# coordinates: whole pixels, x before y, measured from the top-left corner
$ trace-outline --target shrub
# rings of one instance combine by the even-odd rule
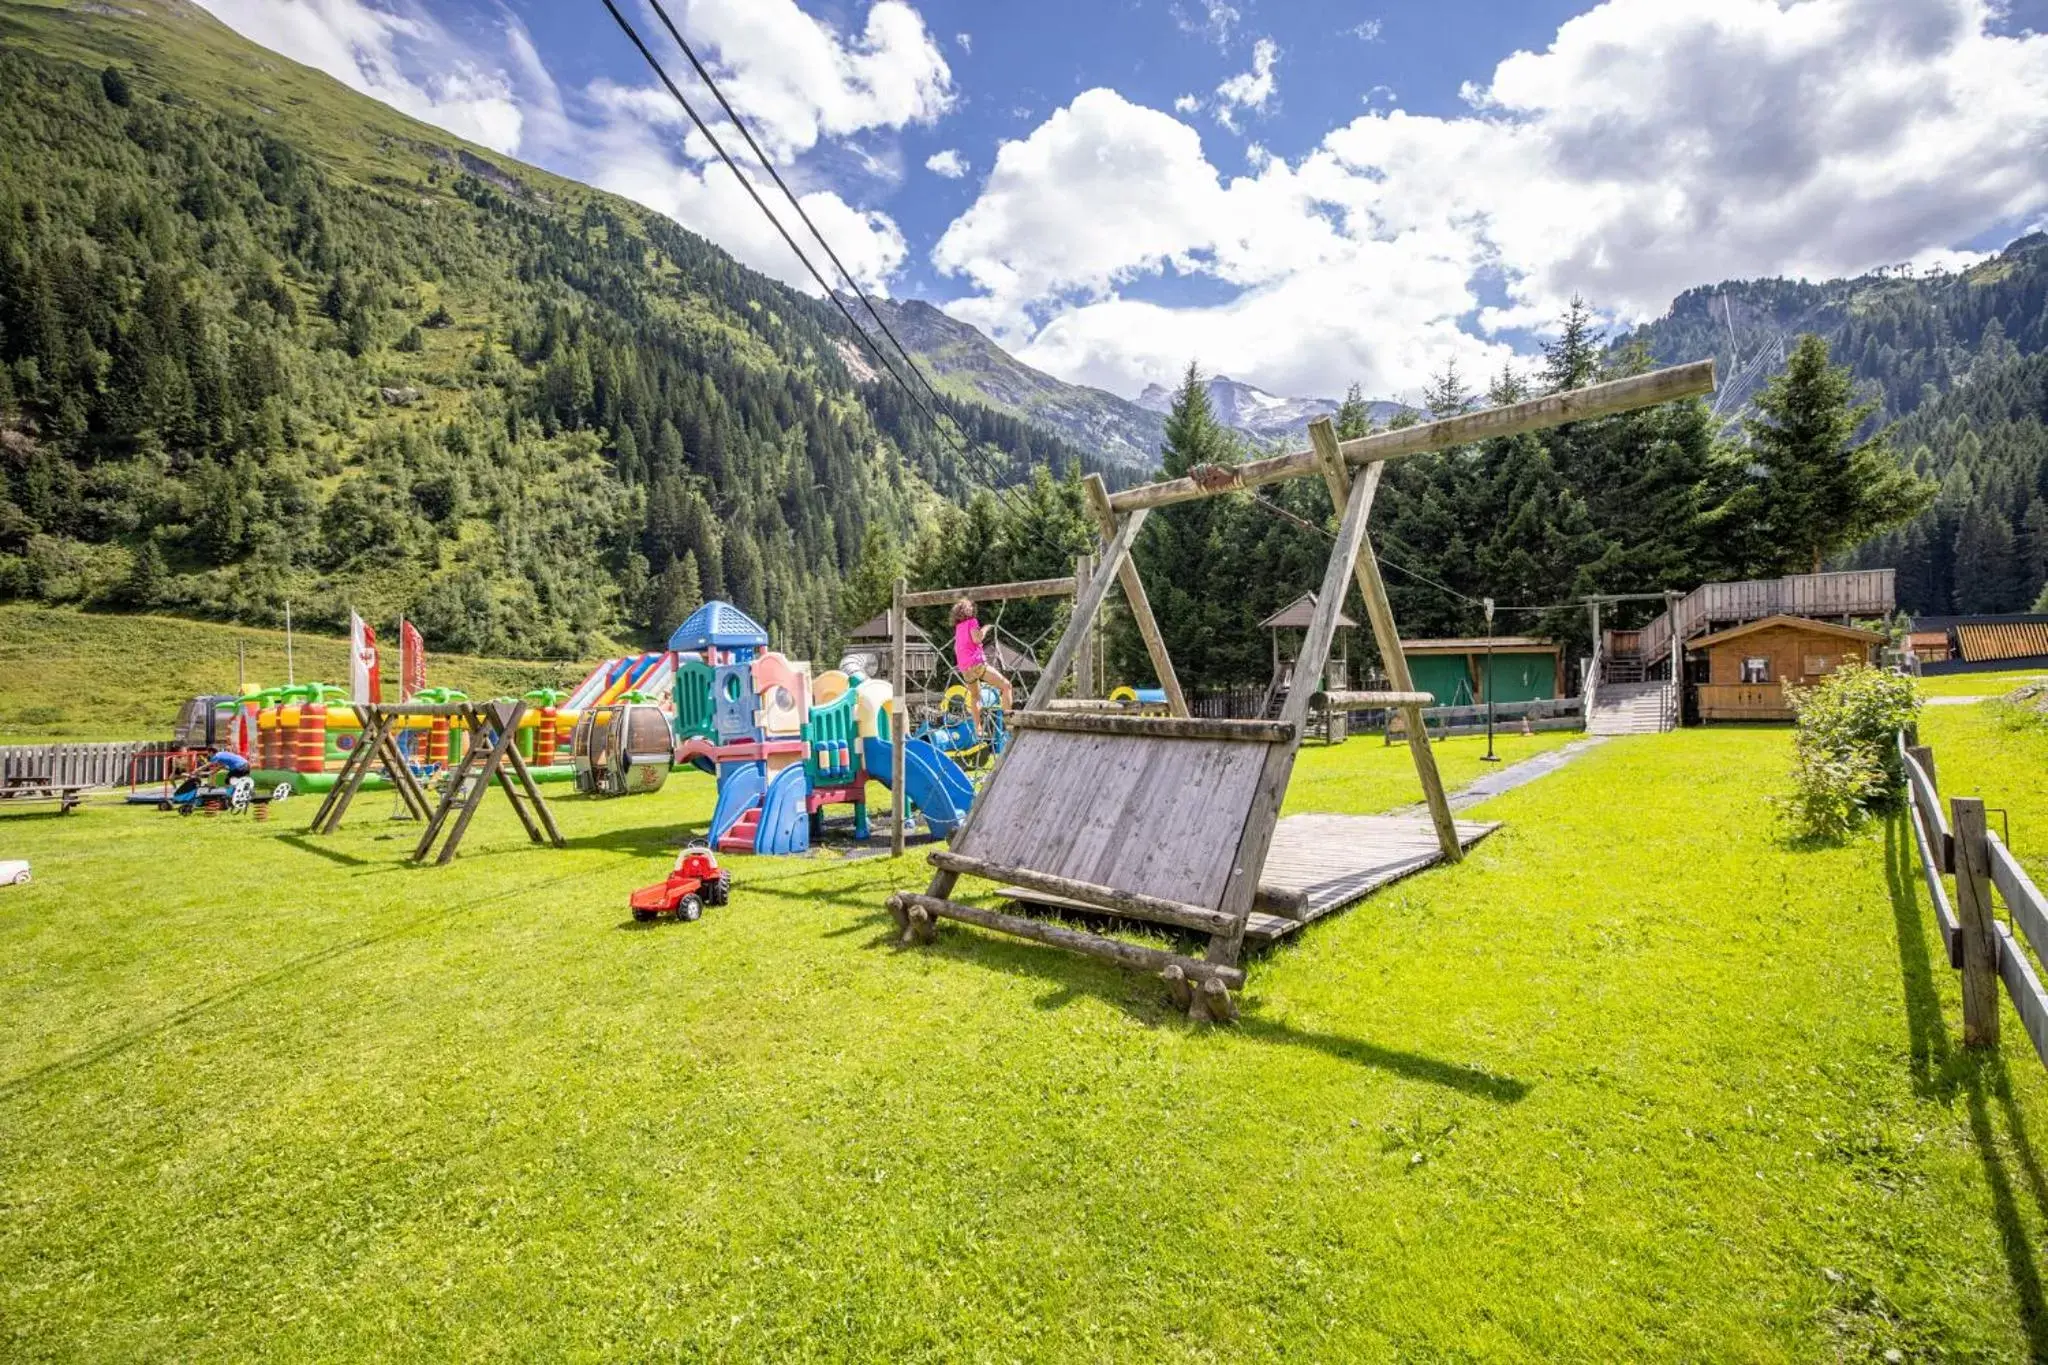
[[[1825,842],[1840,841],[1858,828],[1869,815],[1890,805],[1904,784],[1904,772],[1895,741],[1900,729],[1914,720],[1920,704],[1912,679],[1850,662],[1812,688],[1787,688],[1797,719],[1793,790],[1777,802],[1798,837]]]

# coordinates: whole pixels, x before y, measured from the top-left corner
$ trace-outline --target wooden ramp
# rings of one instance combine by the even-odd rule
[[[1425,817],[1307,814],[1285,817],[1278,822],[1245,933],[1247,942],[1269,943],[1364,898],[1380,888],[1445,861],[1432,822]],[[996,893],[1023,905],[1100,914],[1105,912],[1085,902],[1007,885]],[[1499,827],[1499,822],[1458,821],[1457,830],[1462,848],[1468,849]]]
[[[1445,861],[1433,823],[1427,816],[1298,814],[1279,820],[1261,877],[1260,905],[1278,905],[1299,896],[1302,909],[1282,915],[1255,908],[1246,927],[1246,939],[1269,942],[1361,899],[1384,886]],[[1461,848],[1467,849],[1498,828],[1499,822],[1457,821],[1456,828]]]

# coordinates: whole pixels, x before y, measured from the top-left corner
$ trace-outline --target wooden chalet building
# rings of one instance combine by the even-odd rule
[[[1810,686],[1851,660],[1864,665],[1875,663],[1886,637],[1879,632],[1780,613],[1690,640],[1685,644],[1695,679],[1692,688],[1699,721],[1788,721],[1794,716],[1786,691],[1787,685]]]

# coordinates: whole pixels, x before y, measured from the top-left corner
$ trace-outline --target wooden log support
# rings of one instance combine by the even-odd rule
[[[1327,691],[1315,693],[1311,700],[1312,709],[1331,711],[1350,711],[1388,709],[1403,707],[1427,707],[1435,705],[1434,695],[1428,692],[1410,691]]]
[[[1417,693],[1381,573],[1369,539],[1362,541],[1352,564],[1392,691]],[[1403,729],[1445,861],[1462,862],[1463,852],[1445,789],[1438,772],[1419,704],[1402,705]],[[1331,422],[1323,417],[1310,425],[1310,435],[1334,504],[1342,505],[1353,484]],[[1376,463],[1367,469],[1363,482],[1368,513],[1385,465]]]
[[[1080,590],[1067,626],[1050,658],[1043,663],[1040,677],[1023,709],[1027,711],[1040,710],[1055,695],[1061,682],[1073,665],[1074,660],[1097,616],[1111,584],[1118,577],[1146,517],[1140,513],[1128,517],[1103,551],[1092,580]],[[1021,715],[1010,720],[1013,725],[1024,719]]]
[[[1179,964],[1170,964],[1160,972],[1160,976],[1168,991],[1169,997],[1176,1008],[1184,1012],[1191,1010],[1194,1003],[1194,989],[1187,979],[1185,971]]]
[[[1982,799],[1958,797],[1951,800],[1955,841],[1955,878],[1958,916],[1963,943],[1962,985],[1963,989],[1964,1043],[1968,1046],[1995,1046],[1999,1039],[1999,947],[1992,903],[1991,861]]]
[[[907,799],[905,794],[907,741],[907,636],[906,579],[899,577],[895,583],[890,614],[892,643],[891,650],[892,707],[890,712],[891,730],[891,802],[892,808],[891,855],[899,857],[905,852]]]
[[[927,856],[932,865],[951,872],[981,877],[1001,884],[1006,882],[1123,917],[1165,924],[1208,934],[1228,933],[1234,923],[1221,911],[1020,868],[1002,866],[947,851],[936,851]]]
[[[1181,685],[1162,634],[1152,611],[1142,577],[1134,561],[1126,559],[1119,569],[1119,580],[1126,601],[1160,685],[1166,693],[1170,715],[1184,718],[1190,714]],[[1083,482],[1084,491],[1105,547],[1116,538],[1118,519],[1105,484],[1099,474],[1090,474]]]
[[[1073,577],[1024,581],[912,592],[905,590],[900,604],[906,608],[949,606],[964,597],[977,603],[1054,596],[1073,596],[1077,590],[1077,579]]]
[[[1238,1005],[1223,982],[1213,977],[1203,980],[1189,1011],[1189,1017],[1196,1022],[1228,1023],[1237,1021],[1239,1014]]]
[[[1292,738],[1292,728],[1283,721],[1238,720],[1093,713],[1085,710],[1033,710],[1020,713],[1010,722],[1015,729],[1058,731],[1071,733],[1236,742],[1277,743]]]
[[[1094,699],[1104,689],[1099,687],[1096,675],[1096,656],[1095,639],[1097,632],[1091,628],[1089,637],[1077,653],[1074,672],[1074,696],[1078,699]],[[1092,577],[1094,556],[1086,553],[1076,556],[1075,581],[1084,582]]]
[[[902,904],[914,927],[920,914],[930,919],[952,919],[1114,962],[1155,975],[1177,964],[1189,980],[1216,980],[1228,987],[1243,987],[1245,972],[1234,966],[1199,960],[1178,954],[1080,931],[1037,919],[1013,915],[910,892],[898,892],[892,899]]]
[[[1356,467],[1643,408],[1714,392],[1713,361],[1705,360],[1428,423],[1343,441],[1338,452],[1346,465]],[[1320,466],[1317,452],[1309,449],[1252,461],[1233,468],[1231,480],[1200,481],[1187,477],[1137,486],[1111,495],[1111,507],[1118,515],[1208,497],[1236,488],[1246,488],[1315,474]]]

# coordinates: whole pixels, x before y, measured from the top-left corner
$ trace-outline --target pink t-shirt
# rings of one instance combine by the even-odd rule
[[[955,651],[957,668],[963,672],[985,664],[986,656],[979,638],[980,624],[976,618],[970,617],[957,623],[955,627]]]

